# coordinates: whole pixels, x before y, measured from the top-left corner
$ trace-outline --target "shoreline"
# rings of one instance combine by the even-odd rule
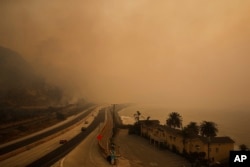
[[[239,145],[241,144],[245,144],[248,146],[250,146],[250,134],[244,141],[244,138],[240,136],[248,135],[243,133],[245,132],[240,132],[231,128],[228,128],[227,123],[226,125],[224,124],[219,123],[218,126],[219,131],[218,136],[227,136],[232,137],[232,138],[235,142],[234,146],[234,150],[239,150]],[[128,107],[123,109],[119,111],[118,112],[120,118],[122,122],[122,124],[127,125],[132,125],[136,122],[135,121],[132,115],[133,112],[137,111],[136,105],[131,107],[130,106]],[[158,113],[153,113],[152,111],[151,119],[153,119],[160,120],[160,124],[164,125],[162,120],[160,119],[158,119],[160,114]],[[150,113],[145,108],[143,109],[146,110],[146,114]],[[144,114],[143,110],[140,110],[142,114]],[[158,115],[158,118],[153,115],[153,114]],[[143,107],[139,107],[137,108],[142,109]],[[189,117],[193,117],[191,115],[191,113]],[[197,116],[194,119],[196,120]],[[237,134],[241,134],[242,135],[237,135]],[[167,118],[167,114],[165,114],[166,116]],[[146,119],[144,118],[145,119],[140,119],[142,120]],[[200,122],[199,121],[195,121],[198,122]],[[163,119],[162,116],[161,118]],[[230,119],[232,119],[231,117]],[[249,141],[248,139],[249,137]],[[184,118],[185,120],[185,117]]]

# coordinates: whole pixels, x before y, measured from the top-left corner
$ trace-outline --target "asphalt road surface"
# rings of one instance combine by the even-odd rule
[[[128,135],[127,130],[121,130],[117,136],[116,142],[120,147],[121,158],[119,156],[116,167],[191,167],[191,164],[183,158],[166,150],[160,150],[152,145],[150,145],[148,141],[143,138],[139,136],[132,135]],[[112,167],[101,155],[97,146],[97,140],[96,138],[99,133],[100,129],[96,128],[83,142],[59,162],[52,167],[77,167],[81,166],[92,167]]]
[[[101,155],[97,142],[97,135],[98,135],[100,131],[100,127],[98,127],[83,141],[82,141],[80,145],[79,145],[73,150],[57,164],[53,166],[70,167],[78,167],[82,166],[91,167],[111,167],[111,166],[108,161],[106,161],[104,157]]]
[[[81,128],[82,126],[86,126],[86,127],[93,121],[95,116],[97,116],[99,108],[97,108],[92,112],[85,118],[78,123],[78,125],[69,130],[64,133],[37,146],[21,153],[17,155],[7,159],[0,162],[0,166],[13,167],[22,166],[26,166],[36,160],[54,150],[62,146],[59,142],[62,139],[70,140],[71,139],[80,133],[83,133],[81,132]],[[89,124],[85,124],[85,120],[89,122]]]
[[[155,146],[149,144],[149,141],[139,136],[135,135],[128,135],[128,130],[127,130],[121,129],[123,130],[120,130],[116,138],[116,144],[121,147],[119,149],[121,156],[119,159],[118,166],[125,167],[185,167],[191,167],[191,164],[186,160],[180,156],[166,150],[161,150]]]
[[[80,133],[69,141],[53,151],[28,165],[26,166],[31,167],[37,167],[41,166],[45,167],[50,166],[52,165],[65,156],[75,148],[94,130],[98,127],[101,122],[105,122],[104,121],[105,114],[104,111],[100,111],[93,121],[84,132]]]
[[[23,147],[41,139],[47,137],[56,133],[63,130],[64,129],[75,124],[80,119],[82,119],[88,115],[88,114],[94,109],[90,108],[88,109],[87,109],[78,117],[60,126],[44,132],[44,133],[39,134],[23,140],[17,142],[13,144],[2,147],[1,145],[0,150],[0,155],[2,155],[15,150],[19,148]]]

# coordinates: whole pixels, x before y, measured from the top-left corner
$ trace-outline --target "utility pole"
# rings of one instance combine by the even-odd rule
[[[113,120],[115,126],[115,105],[117,104],[113,104]]]
[[[208,166],[210,166],[210,149],[211,137],[209,135],[208,140]]]

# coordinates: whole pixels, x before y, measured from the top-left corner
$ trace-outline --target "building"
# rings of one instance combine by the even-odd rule
[[[214,162],[219,162],[227,160],[229,157],[229,155],[230,151],[234,149],[234,144],[235,142],[229,137],[218,137],[208,138],[199,136],[195,138],[189,140],[188,147],[185,148],[187,148],[187,152],[201,152],[205,153],[206,157],[204,158],[209,159]]]
[[[196,152],[205,154],[205,159],[209,159],[214,162],[220,162],[228,159],[230,151],[234,149],[234,141],[229,137],[217,137],[209,138],[198,136],[188,137],[184,138],[182,131],[183,130],[171,128],[164,125],[160,125],[158,120],[144,120],[139,122],[141,128],[140,133],[141,131],[141,136],[148,138],[150,143],[155,145],[159,147],[165,147],[175,152],[182,154],[185,152],[189,154]]]

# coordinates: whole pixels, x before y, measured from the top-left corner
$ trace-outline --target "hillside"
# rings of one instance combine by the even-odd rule
[[[67,117],[78,113],[90,105],[84,100],[79,100],[77,104],[69,104],[63,92],[59,87],[49,84],[40,76],[36,74],[31,66],[23,59],[21,55],[14,51],[0,46],[0,144],[29,134],[45,128],[57,123],[67,118]]]
[[[53,107],[60,106],[63,96],[63,91],[59,87],[46,83],[44,79],[40,76],[36,74],[33,69],[21,56],[21,55],[7,48],[0,47],[0,121],[0,125],[11,124],[15,122],[21,122],[43,116],[49,111],[51,112],[50,108]]]
[[[63,95],[62,91],[59,87],[51,85],[45,82],[45,80],[40,76],[36,75],[33,71],[32,67],[16,52],[6,48],[0,46],[0,101],[1,107],[5,106],[5,107],[28,106],[42,106],[47,105],[45,106],[53,105],[59,103]]]

